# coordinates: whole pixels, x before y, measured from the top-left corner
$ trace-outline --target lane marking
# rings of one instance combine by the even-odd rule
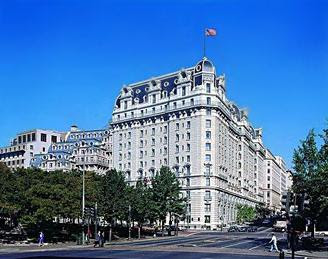
[[[246,243],[252,242],[255,240],[248,240],[246,241],[237,243],[226,246],[220,247],[221,248],[226,248],[235,246]]]

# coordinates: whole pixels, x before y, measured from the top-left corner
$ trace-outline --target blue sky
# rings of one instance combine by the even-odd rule
[[[264,141],[274,154],[282,155],[290,167],[293,150],[306,135],[310,127],[319,131],[327,125],[328,108],[328,1],[241,1],[235,0],[217,1],[99,1],[62,0],[14,0],[0,2],[0,102],[1,106],[0,145],[6,145],[17,132],[34,128],[43,128],[67,130],[72,123],[84,129],[103,128],[110,118],[114,101],[123,85],[194,65],[202,58],[204,27],[216,27],[218,32],[217,37],[207,39],[207,56],[214,62],[217,72],[226,74],[228,97],[239,105],[249,109],[249,117],[254,126],[263,128]]]

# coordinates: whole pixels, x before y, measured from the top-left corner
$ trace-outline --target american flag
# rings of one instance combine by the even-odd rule
[[[208,36],[216,36],[217,33],[215,28],[209,28],[205,30],[205,35]]]

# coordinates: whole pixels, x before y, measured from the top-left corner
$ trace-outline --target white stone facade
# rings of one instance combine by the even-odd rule
[[[50,130],[35,129],[35,130],[26,131],[18,134],[11,142],[10,146],[0,148],[0,162],[3,162],[7,166],[12,169],[19,168],[26,168],[30,166],[31,159],[37,154],[46,154],[49,148],[52,143],[60,142],[64,137],[64,133],[56,131]]]
[[[264,194],[266,171],[266,150],[262,143],[262,130],[253,128],[248,120],[247,110],[240,109],[232,102],[226,98],[225,75],[217,76],[213,64],[205,58],[194,67],[186,69],[133,84],[124,86],[116,102],[112,116],[113,154],[113,167],[126,173],[126,181],[133,182],[139,179],[151,178],[161,166],[169,166],[178,176],[183,188],[183,195],[188,196],[187,219],[181,224],[187,227],[201,229],[216,229],[222,225],[230,224],[236,222],[236,208],[238,204],[247,204],[253,206],[264,201]]]
[[[70,131],[66,133],[64,138],[61,142],[53,143],[47,151],[47,153],[35,155],[31,162],[31,166],[39,168],[43,170],[49,171],[62,170],[66,171],[73,170],[80,170],[93,171],[99,174],[103,174],[108,170],[112,168],[112,137],[110,129],[92,130],[79,130],[76,126],[72,126]]]

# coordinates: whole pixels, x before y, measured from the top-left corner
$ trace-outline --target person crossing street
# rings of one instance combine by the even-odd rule
[[[269,243],[269,244],[271,243],[270,253],[271,252],[273,251],[273,247],[278,253],[279,251],[279,250],[277,246],[277,238],[274,233],[272,233],[272,237]]]

